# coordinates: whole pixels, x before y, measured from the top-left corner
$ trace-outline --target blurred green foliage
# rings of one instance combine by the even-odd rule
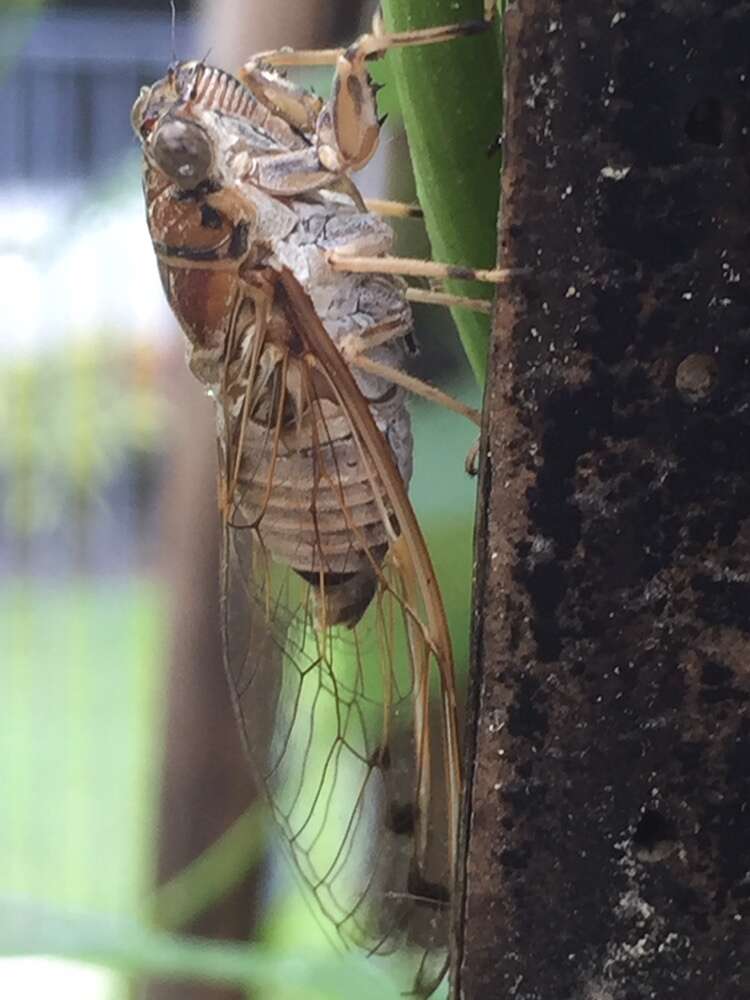
[[[67,913],[36,905],[21,904],[0,897],[0,955],[49,955],[101,965],[129,976],[170,977],[263,991],[265,995],[293,1000],[350,1000],[355,996],[360,1000],[397,1000],[401,996],[387,976],[362,955],[302,956],[281,955],[265,947],[227,943],[215,943],[149,929],[133,921],[104,917],[100,914]]]
[[[0,475],[4,483],[0,516],[8,531],[24,537],[56,526],[64,516],[84,516],[106,485],[129,458],[158,451],[164,423],[164,403],[157,384],[157,357],[145,348],[130,350],[110,348],[105,335],[72,340],[64,351],[7,360],[0,369],[0,425],[5,429],[0,438]]]
[[[0,589],[0,633],[3,647],[0,668],[3,709],[0,730],[0,858],[0,895],[109,913],[133,913],[148,884],[157,772],[152,763],[159,757],[158,723],[162,675],[162,596],[148,580],[67,579],[63,583],[5,582]]]

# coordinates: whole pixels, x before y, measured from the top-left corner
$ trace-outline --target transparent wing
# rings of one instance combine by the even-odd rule
[[[227,669],[247,749],[297,871],[335,936],[382,954],[407,946],[420,952],[417,988],[429,993],[442,972],[447,945],[460,783],[458,734],[451,648],[442,602],[427,550],[390,448],[340,354],[329,339],[305,293],[288,272],[282,272],[270,302],[257,309],[252,347],[227,367],[221,425],[224,508],[223,622]]]

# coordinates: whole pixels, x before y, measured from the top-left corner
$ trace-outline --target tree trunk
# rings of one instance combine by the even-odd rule
[[[501,294],[487,392],[489,457],[482,489],[475,641],[476,657],[474,739],[457,993],[466,998],[557,1000],[736,999],[750,994],[750,711],[750,558],[750,475],[747,456],[750,413],[749,175],[748,170],[750,4],[719,0],[520,0],[507,14],[506,126],[501,235],[502,262],[531,271]]]

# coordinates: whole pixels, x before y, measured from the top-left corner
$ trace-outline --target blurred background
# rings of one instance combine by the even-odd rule
[[[305,962],[327,947],[274,853],[244,765],[224,685],[217,624],[218,528],[212,407],[184,368],[181,338],[165,306],[144,221],[138,151],[128,116],[140,86],[161,77],[172,57],[201,57],[232,70],[253,52],[281,45],[328,45],[352,39],[372,15],[372,4],[346,0],[212,0],[202,5],[178,1],[174,40],[168,2],[34,2],[0,3],[0,766],[0,995],[11,998],[106,1000],[127,996],[227,1000],[244,994],[231,986],[201,986],[192,975],[188,948],[182,978],[164,974],[183,959],[165,959],[157,930],[185,931],[211,939],[263,942],[278,969],[289,959],[288,996],[334,995],[337,987],[293,986],[306,979]],[[442,576],[460,665],[467,657],[473,490],[460,465],[473,440],[473,429],[454,416],[415,401],[416,471],[412,493]],[[434,311],[418,309],[416,337],[423,348],[415,371],[469,399],[476,394],[449,321]],[[395,111],[376,160],[359,179],[367,195],[413,198],[402,127]],[[400,252],[426,256],[428,247],[418,222],[400,226]],[[96,959],[98,967],[41,955]],[[270,974],[267,996],[284,996]],[[457,456],[450,476],[445,473],[445,454]]]

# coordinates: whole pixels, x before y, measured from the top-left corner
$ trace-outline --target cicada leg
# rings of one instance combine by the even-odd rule
[[[424,289],[416,287],[409,287],[405,293],[407,300],[415,302],[440,306],[463,308],[490,315],[493,308],[492,302],[487,299],[480,299],[448,293],[441,290],[431,289]]]
[[[311,148],[269,157],[258,157],[252,162],[252,182],[272,194],[288,196],[323,187],[332,187],[343,177],[364,167],[375,153],[383,121],[377,110],[377,85],[371,80],[367,66],[369,60],[380,58],[393,48],[440,43],[484,31],[488,25],[487,19],[402,32],[388,33],[382,30],[380,18],[376,17],[371,32],[362,36],[347,49],[307,50],[278,50],[259,54],[242,68],[239,77],[262,102],[312,139]],[[324,103],[268,72],[270,66],[335,65],[332,96]]]
[[[354,367],[387,380],[402,387],[412,393],[444,407],[465,417],[477,426],[481,426],[481,413],[424,381],[395,368],[371,358],[365,352],[377,344],[385,342],[386,338],[377,338],[373,340],[352,335],[343,340],[340,346],[342,355]]]
[[[363,352],[365,345],[361,347],[359,352],[351,353],[353,345],[346,341],[343,347],[344,354],[353,366],[374,375],[384,378],[416,395],[468,419],[476,426],[482,428],[482,413],[425,381],[372,359]],[[474,478],[478,473],[479,466],[481,439],[477,439],[465,459],[464,467],[467,475]]]
[[[482,423],[482,413],[425,381],[410,375],[400,370],[374,360],[364,353],[352,354],[346,351],[346,341],[344,347],[344,354],[353,366],[374,375],[381,377],[401,386],[409,392],[464,417],[481,429]],[[466,456],[464,466],[466,474],[473,478],[478,474],[480,458],[481,439],[477,439]]]
[[[349,48],[303,49],[282,48],[257,54],[245,69],[262,64],[281,67],[338,65],[341,58],[354,55],[355,61],[382,57],[389,49],[445,42],[479,33],[486,29],[495,17],[496,0],[483,0],[483,18],[402,32],[387,33],[384,29],[380,10],[376,12],[370,32],[362,36]]]
[[[400,218],[409,218],[422,219],[424,215],[423,211],[420,205],[416,203],[408,203],[386,199],[364,198],[364,204],[367,210],[373,214],[389,217]]]
[[[481,438],[476,441],[467,454],[465,461],[465,471],[468,476],[473,478],[478,475],[480,464],[480,460]]]
[[[336,251],[328,251],[327,258],[332,270],[346,272],[390,274],[446,280],[475,281],[494,284],[504,284],[516,277],[527,274],[528,270],[524,268],[508,268],[480,269],[413,258],[386,256],[364,256],[352,255]]]
[[[373,330],[365,337],[354,334],[344,337],[339,346],[340,352],[349,365],[398,385],[407,391],[468,419],[477,427],[481,427],[482,415],[480,411],[468,405],[426,382],[399,369],[373,359],[366,352],[395,338],[403,335],[403,330],[397,327],[381,331]],[[465,463],[467,474],[475,475],[476,458],[471,457],[478,452],[479,443],[473,447]]]

